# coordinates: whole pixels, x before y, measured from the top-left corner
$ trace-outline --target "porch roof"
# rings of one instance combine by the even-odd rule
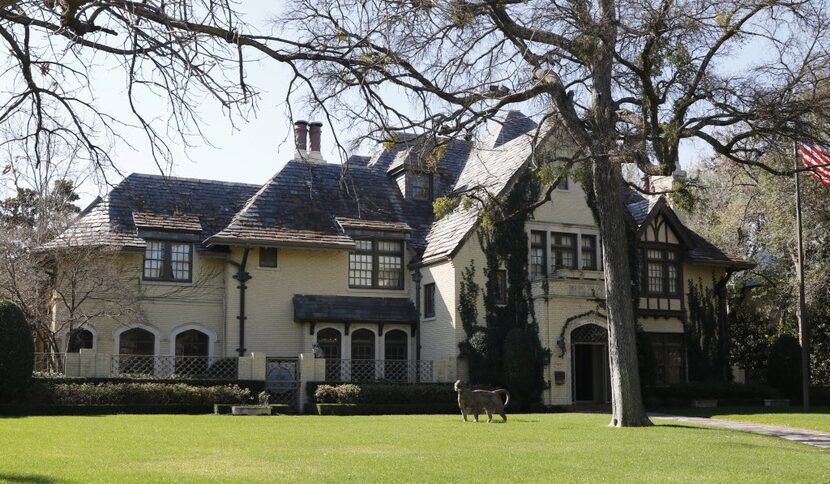
[[[408,298],[346,296],[316,295],[294,295],[293,300],[295,322],[307,322],[318,323],[325,322],[358,323],[407,324],[417,324],[417,313],[414,303]]]

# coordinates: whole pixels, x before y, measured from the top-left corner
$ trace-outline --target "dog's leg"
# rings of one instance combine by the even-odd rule
[[[480,422],[479,421],[479,415],[478,413],[474,413],[474,418],[476,423]]]
[[[488,409],[486,411],[485,409],[487,416],[488,420],[487,420],[489,424],[490,423],[492,422],[492,411]]]
[[[507,416],[506,412],[503,412],[500,414],[502,418],[505,423],[507,422]]]
[[[463,416],[463,420],[466,424],[467,420],[467,415],[465,411],[463,410],[461,410],[462,418]]]

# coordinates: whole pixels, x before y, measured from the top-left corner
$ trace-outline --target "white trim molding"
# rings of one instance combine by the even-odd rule
[[[113,340],[114,344],[113,349],[113,354],[120,354],[120,338],[122,333],[129,330],[138,328],[146,330],[150,332],[154,335],[154,356],[160,356],[161,332],[156,327],[139,323],[130,324],[120,325],[113,330]]]
[[[190,330],[196,330],[208,336],[208,357],[211,358],[214,356],[214,348],[217,340],[217,336],[216,332],[198,323],[187,323],[180,325],[171,330],[169,341],[170,345],[170,349],[169,356],[176,356],[176,337],[183,332]]]

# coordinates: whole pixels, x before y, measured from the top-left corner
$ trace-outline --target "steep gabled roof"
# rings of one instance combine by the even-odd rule
[[[355,244],[338,221],[336,217],[387,224],[399,224],[406,227],[400,197],[396,192],[394,186],[383,174],[357,163],[345,165],[316,164],[292,160],[259,190],[229,224],[207,240],[207,244],[236,244],[247,242],[269,245],[309,245],[331,247],[350,247]]]
[[[751,269],[754,264],[739,257],[728,255],[690,228],[682,224],[674,211],[664,196],[644,196],[632,189],[624,190],[623,199],[637,226],[642,230],[657,216],[663,215],[669,223],[671,227],[687,248],[687,257],[691,260],[702,263],[727,266],[739,269]]]
[[[188,178],[166,177],[158,175],[130,174],[104,198],[89,208],[58,238],[43,247],[47,249],[69,245],[107,245],[131,248],[143,248],[147,244],[138,235],[137,225],[149,230],[187,231],[197,233],[200,241],[222,229],[260,186],[254,185]],[[200,249],[205,249],[203,245],[196,245]],[[178,223],[170,225],[171,220]]]

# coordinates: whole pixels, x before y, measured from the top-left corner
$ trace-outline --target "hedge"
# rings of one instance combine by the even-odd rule
[[[212,412],[212,406],[204,404],[198,405],[156,404],[122,405],[43,405],[21,404],[2,404],[0,408],[0,416],[28,416],[51,415],[97,415],[120,414],[205,414]]]
[[[154,382],[150,383],[73,383],[39,384],[32,389],[27,402],[36,405],[145,405],[171,404],[186,405],[211,405],[217,403],[243,403],[252,399],[250,390],[236,385],[199,386],[180,383],[167,383]]]
[[[646,405],[688,405],[693,399],[715,399],[728,404],[759,404],[765,399],[781,397],[778,391],[765,385],[715,382],[693,382],[689,383],[679,384],[664,387],[655,387],[648,390],[645,395]]]
[[[457,395],[454,391],[451,383],[398,384],[380,383],[364,383],[330,384],[319,382],[309,382],[307,389],[309,400],[321,403],[349,403],[372,404],[413,404],[424,405],[433,404],[452,405],[457,403]]]
[[[306,413],[315,413],[319,415],[345,416],[356,415],[399,415],[422,414],[458,414],[459,412],[457,405],[445,404],[318,404],[306,406]]]
[[[58,384],[76,384],[83,383],[96,384],[119,383],[151,383],[174,384],[185,384],[190,386],[205,387],[231,385],[235,385],[250,391],[252,395],[256,395],[265,389],[265,382],[261,380],[210,379],[195,379],[197,380],[177,379],[140,378],[128,377],[59,377],[37,376],[33,378],[33,382],[51,385]]]

